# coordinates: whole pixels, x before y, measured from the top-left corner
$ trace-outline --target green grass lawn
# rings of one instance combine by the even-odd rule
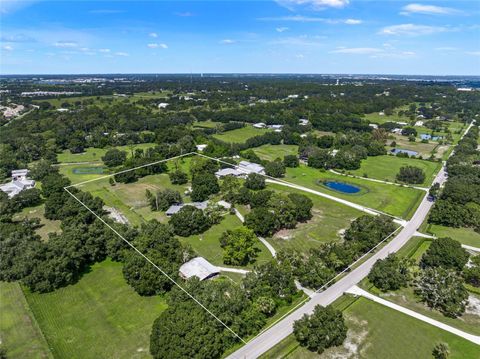
[[[265,359],[283,358],[294,359],[307,359],[314,358],[318,359],[356,357],[367,358],[384,358],[395,359],[418,358],[430,358],[433,347],[439,342],[448,343],[451,354],[449,358],[466,359],[473,359],[478,358],[480,347],[464,339],[423,322],[364,298],[359,298],[344,310],[347,325],[349,329],[347,340],[350,345],[327,349],[322,355],[311,352],[304,348],[299,346],[292,334],[260,358]]]
[[[78,359],[97,358],[149,358],[149,336],[153,322],[166,307],[165,300],[161,296],[145,297],[139,296],[125,281],[122,274],[122,264],[107,260],[92,267],[90,272],[86,274],[74,285],[59,289],[51,293],[41,294],[26,292],[26,298],[45,336],[55,358]]]
[[[285,248],[290,248],[298,250],[301,252],[306,252],[311,248],[315,248],[325,243],[339,240],[341,238],[340,231],[349,227],[351,221],[362,215],[362,212],[335,202],[328,199],[298,190],[284,187],[279,185],[268,184],[268,189],[272,189],[286,194],[291,193],[297,193],[307,195],[313,202],[314,206],[312,210],[313,218],[307,222],[297,224],[296,229],[282,230],[267,240],[278,250]]]
[[[369,178],[371,178],[396,182],[396,177],[401,167],[408,166],[414,166],[422,169],[425,173],[425,181],[418,186],[429,186],[432,182],[441,166],[441,162],[434,162],[423,160],[397,157],[389,155],[381,156],[369,157],[363,160],[362,159],[361,168],[350,172],[355,175],[360,176],[364,176],[366,173]]]
[[[25,299],[23,292],[18,283],[12,283],[0,282],[0,337],[2,346],[7,350],[8,358],[15,359],[22,359],[53,358],[46,341]]]
[[[373,182],[357,178],[349,178],[342,176],[301,165],[300,167],[294,168],[287,168],[287,172],[285,178],[286,181],[300,185],[344,199],[362,205],[382,211],[392,215],[408,219],[412,216],[422,199],[425,191],[415,189]],[[363,190],[357,194],[345,194],[337,191],[331,190],[324,186],[317,184],[318,180],[326,180],[326,179],[338,181],[360,186]]]
[[[190,245],[199,255],[206,258],[210,262],[215,265],[224,266],[229,267],[223,263],[223,249],[221,248],[219,240],[222,234],[228,229],[234,229],[243,225],[235,215],[227,214],[219,224],[213,226],[208,230],[202,234],[189,236],[190,237],[178,237],[182,243]],[[251,268],[256,264],[261,264],[269,261],[273,258],[267,248],[259,241],[257,247],[260,251],[256,259],[255,263],[247,265],[246,267]]]
[[[245,127],[229,131],[219,134],[214,134],[213,137],[228,143],[244,143],[248,139],[252,137],[262,135],[273,130],[268,129],[258,129],[251,126],[245,126]]]
[[[48,240],[48,233],[56,232],[57,233],[62,232],[60,227],[61,221],[57,220],[49,220],[44,217],[44,204],[38,206],[34,207],[25,208],[19,213],[14,216],[14,220],[20,220],[24,218],[30,219],[33,218],[39,218],[41,226],[40,228],[36,229],[36,233],[41,236],[42,240]]]
[[[76,154],[71,154],[70,150],[66,150],[61,153],[57,155],[58,162],[63,163],[88,162],[101,162],[101,157],[106,153],[109,148],[98,148],[91,147],[87,148],[86,147],[84,152]],[[144,149],[151,148],[157,145],[154,143],[143,143],[139,144],[135,144],[132,146],[127,145],[125,146],[120,146],[114,147],[122,151],[126,151],[128,156],[131,156],[132,150],[135,151],[135,149]]]
[[[193,124],[193,127],[196,128],[216,128],[217,126],[221,126],[222,124],[221,122],[217,122],[209,120],[207,121],[198,121]]]
[[[440,238],[443,237],[449,237],[458,241],[463,244],[472,246],[476,247],[480,247],[480,234],[476,232],[471,228],[454,228],[437,225],[429,224],[427,227],[427,232],[435,235]]]
[[[65,164],[58,167],[60,173],[69,178],[72,184],[75,184],[94,179],[101,178],[109,173],[107,168],[100,163],[96,164],[87,164],[83,165],[75,164]],[[93,171],[94,169],[100,172],[103,170],[103,173],[87,173],[89,170]]]
[[[283,160],[284,156],[289,155],[298,155],[298,145],[274,145],[266,144],[268,145],[263,145],[259,147],[253,148],[253,151],[263,160],[273,161],[278,158]]]

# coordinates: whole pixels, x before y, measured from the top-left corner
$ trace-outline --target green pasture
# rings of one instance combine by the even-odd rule
[[[341,175],[337,175],[328,171],[322,171],[302,165],[300,167],[294,168],[287,168],[287,172],[284,180],[299,185],[362,205],[396,216],[407,219],[411,217],[423,198],[424,192],[416,189],[369,181],[359,178],[349,178]],[[340,192],[332,190],[318,184],[318,180],[326,180],[326,179],[339,181],[359,186],[369,191],[362,191],[356,194],[344,194]]]
[[[228,143],[244,143],[248,139],[252,137],[262,135],[273,130],[269,129],[258,129],[248,125],[245,127],[229,131],[224,132],[220,134],[214,134],[213,137]]]
[[[439,238],[444,237],[449,237],[458,241],[463,244],[468,245],[475,247],[480,247],[480,234],[471,228],[455,228],[443,226],[439,225],[429,224],[427,228],[427,232],[433,234]]]
[[[8,358],[13,359],[34,359],[53,358],[48,345],[37,323],[37,322],[26,301],[23,291],[18,283],[12,283],[0,282],[0,335],[2,347],[6,349]]]
[[[383,156],[367,157],[367,159],[362,160],[361,168],[357,170],[349,171],[351,174],[362,177],[366,174],[368,178],[371,178],[393,182],[396,182],[396,177],[401,167],[408,166],[414,166],[422,169],[425,173],[425,181],[417,186],[429,186],[432,182],[441,166],[441,162],[434,162],[423,160],[398,157],[396,156],[387,155]]]
[[[266,144],[268,145],[263,145],[259,147],[253,148],[253,151],[263,160],[273,161],[278,158],[282,159],[287,155],[298,155],[298,145],[274,145]]]
[[[349,227],[351,221],[363,214],[360,211],[319,196],[302,191],[274,184],[268,184],[268,188],[285,194],[294,193],[302,194],[308,196],[313,202],[314,206],[312,210],[313,218],[304,223],[298,223],[295,229],[287,229],[279,231],[272,237],[267,239],[277,251],[284,248],[291,248],[306,253],[311,248],[316,248],[325,243],[340,240],[342,231]]]
[[[143,297],[139,296],[125,281],[122,274],[122,264],[107,260],[93,266],[76,284],[45,294],[32,293],[25,291],[27,300],[55,358],[75,359],[100,358],[149,358],[149,338],[151,327],[154,321],[166,307],[165,301],[161,296]]]
[[[311,359],[344,358],[348,357],[401,359],[410,358],[430,358],[433,347],[439,342],[448,343],[451,353],[449,358],[458,359],[474,359],[478,357],[479,350],[478,346],[462,338],[389,308],[364,298],[360,298],[348,304],[346,308],[342,308],[344,299],[340,298],[333,305],[343,310],[349,330],[349,337],[351,345],[331,348],[320,355],[299,346],[293,335],[289,336],[261,357],[263,359]]]
[[[91,162],[97,162],[101,161],[101,157],[106,153],[109,148],[103,148],[87,147],[84,152],[76,154],[72,154],[69,150],[65,150],[61,153],[57,155],[58,162],[61,163]],[[130,156],[137,149],[142,149],[144,150],[158,145],[154,143],[141,143],[130,145],[120,146],[114,147],[120,150],[127,152],[127,155]]]

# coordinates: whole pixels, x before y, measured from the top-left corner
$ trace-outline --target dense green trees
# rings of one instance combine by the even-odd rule
[[[411,184],[422,184],[425,180],[425,174],[423,170],[417,167],[413,166],[405,166],[400,168],[399,173],[396,175],[396,179],[399,181]]]
[[[224,232],[220,238],[220,243],[223,250],[223,262],[228,265],[244,266],[255,261],[255,259],[259,250],[256,244],[258,240],[253,231],[244,227],[240,227],[235,229]]]
[[[469,256],[468,252],[463,248],[459,242],[447,237],[448,238],[440,238],[434,240],[422,257],[421,264],[424,267],[442,267],[446,269],[452,269],[460,272],[464,267],[468,260]]]
[[[390,254],[387,258],[377,261],[372,268],[367,278],[378,288],[384,291],[396,290],[406,286],[409,280],[410,280],[409,265],[408,261],[400,259],[394,254]]]
[[[476,255],[471,258],[471,261],[468,266],[464,268],[463,275],[465,279],[466,282],[471,285],[476,287],[480,287],[480,255]]]
[[[285,174],[285,166],[283,162],[279,160],[274,160],[276,161],[267,162],[265,165],[265,171],[266,175],[273,177],[279,178],[284,176]]]
[[[210,227],[210,223],[209,219],[202,210],[190,205],[185,205],[187,206],[182,207],[178,212],[172,215],[169,222],[172,227],[175,234],[185,237],[195,234],[202,233]]]
[[[188,177],[187,173],[177,169],[177,170],[170,172],[169,173],[169,177],[172,184],[182,185],[187,183],[188,181]]]
[[[299,165],[299,160],[297,156],[295,155],[285,155],[284,158],[283,162],[285,167],[298,167]]]
[[[460,316],[465,311],[465,307],[468,301],[469,292],[465,289],[463,278],[455,271],[450,269],[446,269],[442,267],[431,267],[422,271],[420,278],[416,282],[416,286],[415,291],[429,307],[439,310],[446,316],[454,318]]]
[[[200,172],[195,174],[192,180],[192,191],[190,196],[193,201],[203,201],[207,200],[210,195],[218,193],[220,191],[220,187],[217,178],[213,173],[207,172]]]
[[[127,157],[127,153],[124,151],[119,150],[115,148],[111,149],[109,149],[101,159],[108,167],[114,167],[122,165],[125,161]]]
[[[305,315],[294,323],[294,333],[295,337],[300,344],[310,350],[321,354],[324,350],[333,346],[338,346],[343,343],[347,336],[347,328],[341,311],[333,309],[331,306],[324,307],[317,305],[312,315]]]
[[[260,190],[265,188],[265,177],[259,174],[255,173],[249,173],[246,178],[244,185],[247,188],[253,190]]]

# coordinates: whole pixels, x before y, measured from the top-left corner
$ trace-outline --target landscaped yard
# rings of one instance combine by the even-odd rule
[[[362,212],[322,197],[299,190],[294,189],[272,184],[268,184],[267,188],[282,192],[286,194],[291,193],[297,193],[306,195],[313,201],[314,205],[312,210],[313,218],[305,223],[298,223],[296,229],[282,230],[267,240],[278,250],[285,248],[291,248],[299,250],[301,252],[306,252],[311,248],[315,248],[323,244],[341,239],[341,231],[349,227],[351,221],[363,214]]]
[[[298,155],[298,145],[274,145],[266,144],[268,145],[263,145],[259,147],[253,148],[253,151],[263,160],[273,161],[278,158],[283,160],[284,156],[289,155]]]
[[[252,126],[248,125],[244,127],[219,134],[214,134],[213,137],[228,143],[244,143],[248,139],[252,137],[262,135],[273,130],[268,129],[261,129],[255,128]]]
[[[381,156],[369,157],[363,160],[362,159],[361,168],[350,172],[355,175],[360,176],[364,176],[365,174],[370,178],[395,182],[398,173],[401,167],[408,166],[414,166],[422,169],[426,174],[424,183],[417,185],[422,186],[429,186],[432,182],[441,166],[441,162],[434,162],[423,160],[397,157],[389,155]]]
[[[472,246],[480,248],[480,234],[476,232],[471,228],[455,228],[438,225],[429,224],[427,228],[427,232],[435,235],[440,238],[443,237],[449,237],[458,241],[463,244]]]
[[[294,168],[288,168],[284,180],[293,183],[321,192],[381,211],[407,219],[411,217],[421,201],[425,193],[424,191],[415,189],[374,182],[356,178],[347,178],[347,177],[301,165],[300,167]],[[347,194],[339,192],[318,184],[318,180],[332,180],[346,183],[363,188],[358,194]]]
[[[224,232],[229,229],[234,229],[243,226],[241,222],[235,215],[227,214],[223,220],[218,224],[213,226],[208,230],[202,234],[189,236],[190,237],[178,237],[182,243],[190,245],[199,255],[206,258],[210,262],[215,265],[230,267],[223,263],[223,249],[221,248],[219,239]],[[259,241],[257,247],[260,251],[254,264],[250,264],[246,267],[250,268],[254,265],[264,263],[271,260],[272,256],[266,247]]]
[[[343,346],[326,350],[322,355],[313,353],[298,345],[292,334],[264,355],[262,359],[286,358],[291,359],[304,359],[315,358],[319,359],[352,357],[371,358],[390,358],[394,359],[417,358],[431,358],[432,349],[437,343],[442,342],[448,343],[452,355],[448,358],[467,359],[473,359],[478,358],[479,348],[478,346],[462,338],[394,310],[381,305],[361,297],[343,311],[349,331],[346,341]]]
[[[22,359],[53,358],[46,341],[25,299],[23,292],[18,283],[12,283],[0,282],[0,342],[7,351],[8,358],[15,359]]]
[[[107,260],[92,267],[90,272],[85,274],[77,283],[50,293],[42,294],[26,292],[26,298],[43,332],[55,358],[77,359],[92,358],[149,358],[149,336],[153,322],[166,307],[165,300],[161,296],[143,297],[139,296],[125,281],[122,274],[122,264]]]

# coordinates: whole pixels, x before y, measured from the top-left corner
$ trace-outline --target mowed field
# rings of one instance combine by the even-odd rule
[[[272,237],[266,239],[278,250],[285,248],[290,248],[298,250],[305,253],[311,248],[316,248],[325,243],[340,240],[342,232],[346,229],[355,218],[359,217],[364,214],[357,210],[324,198],[303,191],[285,187],[280,185],[268,184],[267,189],[272,189],[284,194],[295,193],[306,195],[311,199],[314,205],[312,210],[313,218],[304,223],[298,223],[296,228],[278,232]]]
[[[149,338],[151,327],[154,321],[166,307],[165,300],[161,296],[143,297],[139,296],[125,281],[122,274],[122,264],[107,260],[92,266],[91,271],[83,276],[77,283],[50,293],[42,294],[26,292],[26,298],[41,328],[55,358],[73,359],[116,358],[149,358]]]
[[[13,218],[14,220],[31,219],[36,218],[40,219],[40,228],[36,229],[36,233],[44,240],[48,240],[48,234],[54,232],[58,233],[61,232],[61,221],[57,220],[49,220],[44,217],[44,204],[38,206],[25,208],[19,213],[16,214]]]
[[[301,347],[292,335],[287,338],[260,358],[265,359],[276,359],[280,358],[291,359],[306,359],[349,358],[388,358],[394,359],[417,358],[431,358],[432,349],[437,343],[442,342],[448,343],[451,354],[448,358],[459,359],[478,359],[479,350],[478,346],[464,339],[394,310],[376,303],[364,298],[359,298],[350,305],[343,311],[349,331],[345,342],[343,346],[328,349],[320,355]],[[341,298],[333,305],[339,307],[338,303],[346,300]]]
[[[425,191],[387,184],[377,183],[359,178],[350,178],[329,172],[316,169],[301,165],[300,167],[294,168],[287,168],[287,172],[284,180],[293,183],[321,192],[381,211],[389,214],[407,219],[411,217],[421,201]],[[347,194],[332,190],[324,186],[318,184],[318,180],[333,180],[359,186],[363,189],[357,194]]]
[[[34,359],[53,358],[46,341],[25,299],[22,289],[18,283],[12,283],[0,282],[0,342],[7,351],[8,358],[13,359]]]
[[[471,228],[455,228],[438,225],[429,224],[427,228],[427,232],[433,234],[439,238],[445,237],[449,237],[458,241],[463,244],[475,247],[480,248],[480,234]]]
[[[87,148],[86,147],[84,152],[76,154],[71,154],[70,150],[66,150],[61,153],[57,155],[58,162],[63,163],[88,162],[100,162],[102,157],[106,153],[109,148],[98,148],[91,147]],[[131,156],[131,154],[133,149],[133,153],[136,149],[142,149],[144,150],[156,146],[156,143],[143,143],[139,144],[135,144],[131,146],[128,145],[124,146],[120,146],[114,147],[120,150],[127,152],[127,156]]]
[[[262,135],[273,130],[268,129],[258,129],[248,125],[242,128],[224,132],[220,134],[214,134],[213,137],[228,143],[244,143],[248,139],[252,137]]]
[[[298,145],[272,145],[268,144],[264,145],[251,149],[263,160],[273,161],[278,158],[282,159],[287,155],[298,155]]]
[[[362,161],[360,169],[348,172],[358,176],[364,176],[365,174],[370,178],[394,182],[396,181],[396,177],[401,167],[408,166],[414,166],[422,169],[425,173],[425,181],[421,184],[417,184],[420,186],[429,186],[432,182],[441,166],[441,162],[435,162],[423,160],[407,158],[403,158],[389,155],[382,156],[368,157]]]

